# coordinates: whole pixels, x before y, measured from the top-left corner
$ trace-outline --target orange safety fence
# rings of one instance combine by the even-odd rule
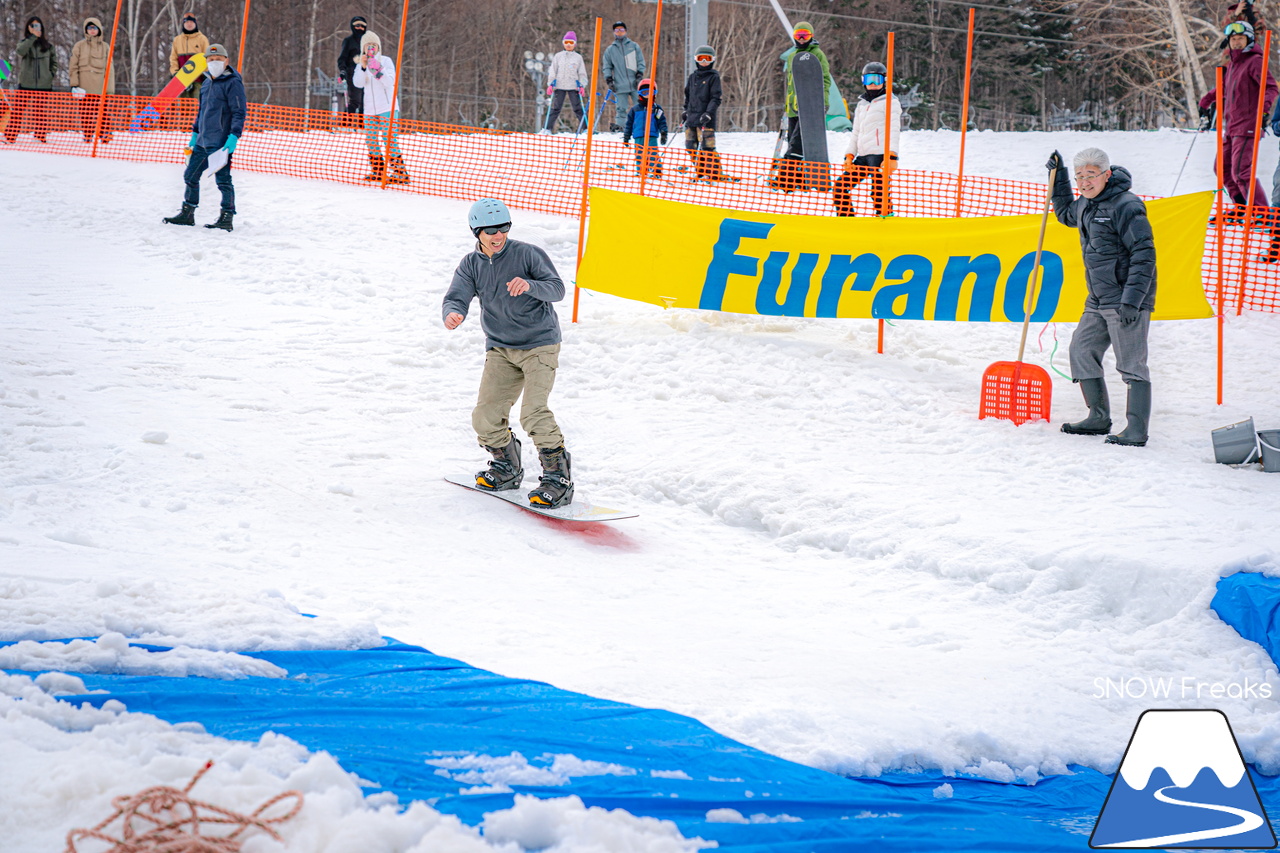
[[[386,189],[465,200],[493,194],[516,208],[577,217],[580,209],[586,135],[543,135],[398,119],[394,138],[410,174],[410,183]],[[370,152],[385,153],[386,123],[365,133],[363,116],[250,103],[243,137],[234,155],[234,169],[367,186]],[[746,211],[835,216],[829,185],[842,173],[838,164],[827,167],[827,190],[790,190],[770,157],[720,153],[722,172],[736,180],[697,180],[697,162],[683,147],[683,134],[673,132],[669,144],[649,153],[657,174],[648,174],[642,192],[650,197]],[[1043,184],[965,175],[962,192],[956,174],[899,168],[890,180],[892,214],[901,217],[970,217],[1035,214],[1043,208]],[[0,123],[7,148],[90,157],[100,97],[11,90],[0,93]],[[1250,229],[1229,219],[1224,228],[1223,289],[1226,309],[1248,309],[1280,313],[1280,208],[1255,207]],[[109,95],[96,156],[109,159],[182,164],[197,102],[182,98],[167,111],[154,129],[130,133],[130,123],[151,98]],[[589,185],[633,193],[641,191],[635,147],[596,137]],[[1217,304],[1217,225],[1207,226],[1201,273],[1207,298]],[[874,216],[878,170],[868,170],[866,178],[851,190],[855,216]],[[804,172],[804,183],[822,184],[821,175]]]

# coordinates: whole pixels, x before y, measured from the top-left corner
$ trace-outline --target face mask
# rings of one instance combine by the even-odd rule
[[[215,60],[217,61],[210,61],[207,66],[210,75],[215,78],[221,75],[226,69],[226,61]]]

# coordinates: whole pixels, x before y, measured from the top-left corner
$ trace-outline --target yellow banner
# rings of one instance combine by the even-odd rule
[[[589,239],[576,283],[583,288],[659,305],[760,315],[1002,322],[1022,322],[1041,220],[1041,215],[974,218],[844,218],[757,213],[681,203],[595,188],[590,189]],[[1204,192],[1146,202],[1156,242],[1158,286],[1154,320],[1194,319],[1214,316],[1202,290],[1200,267],[1212,193]],[[1079,234],[1051,217],[1046,231],[1039,287],[1032,321],[1078,321],[1087,296]]]

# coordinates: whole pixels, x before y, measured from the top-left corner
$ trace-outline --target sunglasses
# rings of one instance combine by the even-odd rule
[[[862,75],[862,82],[864,86],[884,85],[886,81],[886,76],[878,73],[870,73]]]
[[[1228,24],[1224,29],[1224,33],[1229,36],[1238,34],[1243,35],[1248,35],[1249,33],[1247,26],[1244,22],[1236,21]]]
[[[714,60],[714,57],[710,55],[700,54],[695,57],[695,60],[699,62],[710,62]]]
[[[794,39],[797,40],[802,41],[811,39],[813,35],[812,31],[808,30],[796,30],[793,34]]]
[[[483,227],[475,229],[475,232],[477,236],[482,232],[488,235],[494,235],[498,233],[508,233],[511,227],[511,223],[505,223],[500,225],[487,227]]]

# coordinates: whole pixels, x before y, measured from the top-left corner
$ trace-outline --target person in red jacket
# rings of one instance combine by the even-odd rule
[[[1230,58],[1224,78],[1223,135],[1223,171],[1225,187],[1238,209],[1227,214],[1229,221],[1241,219],[1249,197],[1249,181],[1252,165],[1253,145],[1260,88],[1265,84],[1264,115],[1269,115],[1278,93],[1276,81],[1268,71],[1265,82],[1261,80],[1263,59],[1261,48],[1256,44],[1253,27],[1246,21],[1233,21],[1225,27]],[[1260,181],[1254,179],[1254,206],[1268,206],[1268,199]],[[1213,88],[1201,99],[1200,107],[1205,110],[1216,101],[1217,91]]]

